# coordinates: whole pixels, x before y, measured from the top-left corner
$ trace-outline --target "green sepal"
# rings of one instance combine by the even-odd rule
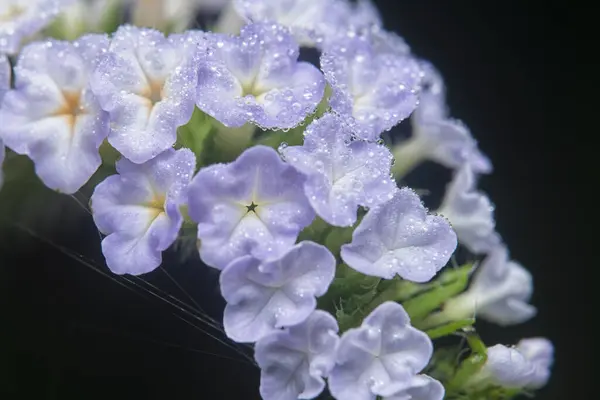
[[[205,165],[209,154],[211,134],[213,128],[212,119],[206,114],[196,107],[188,123],[182,126],[177,129],[177,147],[182,147],[190,149],[195,154],[197,166]]]

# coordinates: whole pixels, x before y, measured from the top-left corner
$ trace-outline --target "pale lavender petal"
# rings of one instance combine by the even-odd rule
[[[438,213],[448,218],[458,237],[459,242],[465,246],[472,252],[476,254],[487,254],[501,242],[500,235],[495,231],[494,207],[489,199],[485,194],[476,191],[476,178],[470,164],[464,164],[455,174],[452,182],[448,185],[444,199]]]
[[[65,8],[75,0],[3,0],[0,4],[0,54],[16,54],[23,40],[33,36],[47,25]]]
[[[105,50],[108,45],[108,37],[104,35],[88,35],[72,43],[52,40],[32,43],[24,48],[14,69],[15,79],[15,88],[6,93],[0,113],[0,135],[7,146],[18,153],[28,155],[33,161],[38,175],[47,187],[66,193],[74,193],[85,184],[102,162],[98,150],[108,131],[108,116],[99,106],[95,97],[89,89],[89,80],[95,61]]]
[[[330,104],[333,110],[348,122],[358,137],[366,140],[375,141],[379,139],[381,133],[390,129],[411,114],[417,108],[421,77],[421,70],[418,62],[410,56],[397,53],[377,52],[369,36],[357,35],[339,40],[327,47],[321,57],[321,66],[326,78],[332,89]]]
[[[279,328],[298,324],[305,320],[316,308],[316,298],[325,293],[333,279],[335,272],[335,258],[325,247],[312,242],[302,242],[293,247],[278,260],[268,261],[261,261],[251,256],[244,256],[233,261],[220,275],[221,292],[227,303],[224,314],[223,325],[228,337],[238,342],[254,342]]]
[[[91,82],[92,89],[98,98],[103,109],[109,113],[111,130],[108,139],[112,146],[127,158],[136,163],[144,163],[172,146],[176,141],[177,127],[188,123],[193,111],[197,77],[197,66],[201,52],[196,47],[205,49],[205,44],[199,43],[195,46],[183,40],[181,34],[166,38],[158,31],[151,29],[142,29],[123,25],[113,36],[108,53],[101,60]],[[200,36],[194,34],[193,38],[200,41]]]
[[[307,177],[304,190],[308,199],[318,215],[327,222],[336,226],[350,226],[356,222],[358,206],[374,207],[389,201],[397,190],[395,182],[390,175],[392,156],[389,150],[383,145],[353,139],[353,135],[342,119],[332,114],[327,114],[307,127],[303,145],[284,148],[280,149],[286,161]]]
[[[211,36],[213,48],[205,62],[200,63],[198,74],[198,86],[196,96],[196,103],[199,108],[227,126],[236,127],[251,122],[265,128],[293,128],[313,112],[323,96],[325,85],[324,77],[317,68],[306,62],[298,62],[299,48],[287,29],[275,24],[252,24],[243,28],[239,37],[217,34]]]
[[[438,381],[426,375],[415,375],[411,381],[400,384],[391,385],[385,389],[392,394],[384,395],[383,400],[441,400],[444,398],[445,390],[443,385]]]
[[[351,329],[344,333],[340,341],[336,363],[329,377],[329,388],[332,395],[338,400],[375,400],[377,395],[389,395],[389,388],[395,385],[403,385],[409,383],[428,363],[433,351],[433,345],[426,334],[412,327],[408,316],[400,304],[393,302],[386,302],[379,306],[365,319],[360,327]]]
[[[5,55],[0,54],[0,107],[5,93],[10,89],[11,81],[11,67],[10,63],[8,59]]]
[[[138,275],[152,271],[161,264],[161,252],[167,249],[176,239],[183,220],[179,207],[184,204],[186,186],[191,179],[195,168],[195,158],[193,153],[186,149],[176,150],[170,149],[144,164],[134,164],[124,158],[117,162],[117,175],[110,176],[96,187],[91,198],[91,206],[94,220],[99,230],[107,236],[102,242],[102,248],[108,266],[114,273]]]
[[[526,386],[535,374],[535,370],[533,364],[520,352],[517,349],[498,344],[487,349],[487,360],[481,372],[484,375],[488,375],[491,380],[497,385],[510,388],[521,388]]]
[[[548,339],[540,337],[523,339],[517,344],[516,348],[521,353],[533,364],[535,371],[527,385],[528,387],[536,389],[544,386],[549,380],[551,372],[550,370],[554,362],[554,346]]]
[[[417,194],[407,188],[403,188],[388,202],[369,211],[353,234],[352,242],[342,246],[341,257],[351,268],[366,274],[391,279],[397,274],[405,279],[417,282],[428,282],[448,261],[457,245],[456,235],[447,220],[440,216],[428,215]]]
[[[339,342],[337,321],[329,314],[320,310],[315,310],[305,321],[297,325],[266,335],[255,344],[255,358],[261,370],[260,394],[264,400],[284,400],[311,399],[317,397],[325,387],[324,377],[328,375],[334,365],[337,348]]]
[[[304,177],[293,168],[282,161],[275,150],[262,146],[256,146],[247,150],[232,163],[213,165],[200,170],[191,184],[189,192],[189,212],[192,219],[198,223],[198,237],[201,241],[200,256],[206,264],[215,268],[222,269],[237,258],[250,254],[259,259],[278,258],[294,244],[300,231],[313,221],[314,213],[303,192]]]

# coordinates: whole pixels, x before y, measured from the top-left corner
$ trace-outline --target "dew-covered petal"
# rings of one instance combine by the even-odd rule
[[[7,56],[0,54],[0,107],[5,93],[10,89],[11,83],[11,66]]]
[[[456,235],[447,220],[440,216],[428,215],[417,194],[409,188],[403,188],[388,202],[369,211],[354,232],[351,244],[342,245],[341,258],[353,269],[366,274],[391,279],[397,274],[405,279],[417,282],[427,282],[446,264],[456,247],[457,242]]]
[[[3,0],[0,4],[0,54],[16,54],[18,51],[23,40],[33,36],[47,25],[64,9],[75,0]]]
[[[6,94],[0,110],[0,134],[7,146],[16,152],[28,156],[33,160],[37,174],[47,187],[66,193],[74,193],[85,184],[102,162],[98,150],[108,131],[108,116],[99,106],[95,97],[89,88],[89,80],[96,61],[108,46],[108,37],[104,35],[87,35],[72,43],[52,40],[32,43],[24,48],[14,69],[15,87]]]
[[[448,185],[444,199],[440,208],[437,212],[449,219],[458,237],[459,242],[465,246],[472,252],[476,254],[486,254],[501,242],[499,234],[495,231],[494,207],[489,199],[485,194],[476,191],[476,178],[470,164],[464,164],[455,174],[452,182]]]
[[[201,169],[195,177],[189,189],[189,212],[192,219],[198,223],[198,237],[201,241],[200,256],[206,264],[215,268],[222,269],[235,259],[250,254],[259,259],[278,258],[294,244],[300,231],[313,221],[314,213],[303,192],[304,177],[293,168],[282,161],[276,151],[264,146],[256,146],[247,150],[233,162],[228,164],[217,164]]]
[[[441,400],[444,398],[445,390],[443,385],[438,381],[426,375],[415,375],[410,381],[401,383],[402,384],[391,385],[384,390],[390,393],[389,395],[384,395],[383,400]]]
[[[220,276],[221,292],[227,303],[224,314],[223,326],[228,337],[238,342],[254,342],[279,328],[294,325],[303,321],[316,309],[316,297],[325,294],[335,274],[335,258],[325,247],[312,242],[302,242],[292,248],[279,259],[271,261],[261,261],[251,256],[245,256],[237,259],[230,263]]]
[[[197,66],[204,44],[183,40],[181,35],[175,35],[165,38],[161,32],[151,29],[143,29],[130,26],[122,26],[113,36],[109,50],[99,64],[92,80],[92,89],[98,98],[103,109],[109,113],[111,130],[108,139],[112,146],[130,160],[136,163],[144,163],[172,146],[176,142],[177,128],[187,123],[193,113],[197,75]],[[194,35],[195,40],[201,40],[201,36]]]
[[[92,213],[98,229],[107,236],[102,242],[102,249],[108,266],[114,273],[138,275],[152,271],[161,264],[161,252],[165,250],[176,240],[183,218],[179,209],[186,199],[185,190],[195,170],[195,155],[187,149],[176,150],[170,149],[144,164],[135,164],[124,158],[117,162],[117,174],[107,178],[96,187],[91,198]]]
[[[337,347],[339,341],[337,322],[329,313],[316,309],[304,322],[269,334],[260,339],[255,346],[255,358],[261,370],[260,394],[264,400],[284,400],[311,399],[317,397],[325,387],[324,379],[334,366]]]
[[[390,152],[385,146],[354,139],[352,133],[340,118],[331,113],[324,116],[307,126],[303,146],[282,147],[281,151],[286,161],[307,177],[304,190],[313,208],[322,219],[335,226],[350,226],[356,222],[358,206],[373,207],[389,201],[397,190],[396,184],[390,175],[392,156]]]
[[[348,122],[358,137],[366,140],[375,141],[379,139],[381,133],[390,129],[411,114],[417,106],[421,77],[421,70],[418,62],[409,55],[376,51],[369,35],[359,35],[345,38],[327,47],[321,57],[321,67],[332,90],[330,101],[332,109]]]
[[[344,333],[339,344],[336,363],[329,377],[329,390],[335,398],[341,400],[374,400],[376,396],[390,395],[389,388],[394,385],[404,385],[409,383],[428,363],[433,351],[433,345],[426,334],[412,327],[408,315],[400,304],[393,302],[385,302],[367,316],[360,327],[351,329]]]
[[[211,35],[212,50],[204,63],[200,63],[198,74],[198,84],[196,96],[196,103],[198,107],[227,126],[238,127],[250,121],[264,128],[293,128],[304,120],[306,116],[313,112],[323,96],[325,83],[322,73],[317,68],[306,62],[298,62],[299,48],[287,29],[282,26],[274,24],[261,23],[244,26],[239,37],[221,34]]]

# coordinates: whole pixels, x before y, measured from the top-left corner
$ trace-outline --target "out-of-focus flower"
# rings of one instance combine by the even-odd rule
[[[410,56],[396,52],[377,52],[370,35],[355,35],[338,40],[327,46],[321,57],[321,66],[328,82],[332,88],[332,95],[329,101],[333,111],[345,119],[359,138],[372,141],[378,140],[381,133],[390,129],[411,114],[417,106],[422,72],[418,62]]]
[[[249,121],[265,128],[293,128],[302,122],[309,114],[313,112],[323,96],[325,83],[322,73],[310,63],[298,62],[299,48],[287,29],[278,24],[250,24],[243,28],[239,37],[215,33],[212,37],[212,50],[205,62],[200,63],[196,103],[199,108],[225,125],[231,127],[239,127]]]
[[[215,268],[222,269],[235,259],[249,254],[261,260],[278,258],[294,245],[300,231],[311,223],[315,215],[303,191],[304,177],[291,166],[283,162],[275,150],[262,146],[255,146],[245,151],[233,163],[212,165],[200,170],[191,183],[189,193],[189,213],[192,219],[198,223],[198,237],[201,241],[200,256],[206,264]]]
[[[522,339],[515,348],[498,344],[487,349],[487,360],[481,370],[470,378],[468,385],[486,386],[490,384],[508,388],[539,389],[546,384],[550,376],[550,369],[552,365],[554,349],[552,343],[544,338]]]
[[[5,55],[0,55],[0,109],[2,106],[2,100],[6,92],[10,89],[11,77],[11,67],[8,59]],[[2,167],[5,156],[5,148],[3,142],[0,136],[0,189],[3,187],[4,177]]]
[[[251,256],[245,256],[235,260],[221,273],[220,280],[221,292],[227,303],[224,314],[223,323],[227,336],[237,342],[254,342],[277,329],[298,324],[305,320],[316,308],[316,297],[324,295],[334,277],[336,261],[333,255],[324,246],[311,242],[302,242],[292,248],[279,259],[271,261],[261,261]]]
[[[358,206],[372,207],[377,206],[391,199],[397,190],[395,182],[389,174],[393,156],[385,146],[354,139],[352,133],[342,119],[332,114],[328,114],[310,124],[305,130],[304,145],[281,148],[286,161],[307,177],[304,187],[305,194],[318,215],[330,224],[338,226],[350,226],[356,222]]]
[[[134,25],[141,27],[152,28],[160,30],[164,32],[178,32],[183,30],[189,26],[195,17],[199,0],[129,0],[132,4],[132,13],[131,20]]]
[[[491,251],[487,257],[477,269],[469,289],[460,295],[449,300],[445,305],[440,315],[450,320],[461,319],[476,316],[501,325],[509,325],[523,322],[533,317],[536,313],[536,308],[528,303],[533,291],[533,287],[531,274],[519,264],[513,261],[509,261],[507,247],[500,243]]]
[[[124,0],[73,0],[68,7],[65,7],[51,26],[52,32],[58,34],[63,39],[73,40],[85,33],[96,32],[94,33],[107,32],[117,23],[120,16],[124,11]]]
[[[110,131],[108,140],[113,147],[131,161],[135,163],[146,162],[174,144],[177,136],[177,128],[187,123],[193,114],[198,57],[201,52],[196,49],[205,45],[197,42],[201,36],[197,35],[175,35],[165,38],[161,32],[150,29],[142,29],[131,26],[122,26],[113,36],[108,52],[101,60],[91,82],[92,89],[98,98],[101,106],[110,116]]]
[[[427,211],[416,194],[411,189],[403,188],[388,202],[367,212],[365,216],[353,234],[351,243],[341,246],[341,257],[348,266],[364,274],[391,279],[397,274],[404,279],[416,282],[428,282],[446,264],[457,245],[456,235],[447,220],[442,217],[427,214]]]
[[[406,172],[423,160],[432,160],[448,168],[457,169],[468,163],[475,173],[488,173],[492,171],[491,161],[478,149],[477,143],[466,126],[462,122],[449,117],[446,103],[445,88],[442,78],[430,63],[421,62],[423,77],[419,106],[411,116],[412,130],[412,138],[400,143],[394,148],[394,155],[396,159],[395,173],[398,174]]]
[[[255,358],[261,370],[260,394],[264,400],[284,400],[311,399],[316,397],[325,389],[325,383],[323,378],[328,376],[335,363],[336,352],[339,341],[337,321],[330,314],[320,310],[316,310],[303,322],[283,330],[274,332],[264,337],[257,342],[255,348]]]
[[[108,177],[96,187],[91,199],[91,206],[94,220],[101,233],[108,235],[102,241],[102,250],[108,266],[114,273],[138,275],[152,271],[160,265],[162,258],[161,253],[169,247],[177,238],[183,219],[180,208],[186,201],[186,187],[193,175],[196,163],[194,154],[186,149],[177,150],[169,149],[144,164],[135,164],[125,159],[120,159],[116,165],[118,174]]]
[[[415,384],[414,377],[426,367],[432,355],[433,344],[427,335],[411,326],[409,316],[400,304],[393,302],[385,302],[379,306],[365,318],[360,327],[351,329],[344,333],[340,341],[335,365],[329,376],[329,388],[332,395],[339,400],[375,400],[376,396],[392,396],[407,387]]]
[[[59,13],[59,12],[75,0],[2,0],[0,3],[0,55],[5,53],[14,54],[18,51],[24,39],[33,36],[51,22]]]
[[[37,174],[47,187],[66,193],[74,193],[85,184],[102,162],[98,150],[108,131],[108,116],[99,106],[89,87],[90,77],[100,55],[106,51],[109,39],[104,35],[87,35],[72,43],[52,40],[32,43],[24,48],[14,69],[15,87],[5,95],[0,112],[0,136],[8,147],[20,154],[25,154],[33,160]]]
[[[437,213],[448,218],[457,234],[459,242],[465,246],[472,252],[476,254],[487,254],[502,241],[495,229],[494,208],[487,196],[480,192],[476,192],[476,179],[470,164],[465,164],[455,173],[453,181],[448,185],[443,202]]]

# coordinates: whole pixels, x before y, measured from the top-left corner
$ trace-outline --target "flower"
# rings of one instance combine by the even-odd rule
[[[7,53],[12,54],[17,53],[22,42],[26,38],[32,36],[51,22],[63,8],[70,4],[73,0],[3,0],[0,4],[0,55]]]
[[[191,183],[189,191],[189,213],[192,219],[198,223],[198,237],[201,241],[200,257],[208,265],[222,270],[235,259],[249,254],[260,260],[279,257],[294,245],[300,231],[311,223],[315,215],[303,191],[304,177],[292,167],[282,161],[275,150],[264,146],[255,146],[242,153],[233,163],[212,165],[200,170]]]
[[[421,70],[417,61],[409,55],[387,52],[377,52],[371,40],[371,35],[355,35],[337,41],[326,47],[321,57],[321,66],[326,78],[332,89],[332,94],[329,102],[333,111],[346,120],[359,138],[372,141],[378,140],[381,133],[388,130],[410,115],[417,106],[421,77]],[[385,48],[380,45],[379,49]]]
[[[317,397],[325,387],[324,377],[328,375],[335,363],[336,350],[339,342],[337,321],[328,313],[320,310],[315,310],[304,322],[265,336],[255,344],[255,358],[261,370],[261,379],[260,392],[263,400],[284,400],[311,399]]]
[[[351,132],[342,119],[332,114],[328,114],[310,124],[305,131],[304,144],[300,146],[284,147],[281,151],[286,161],[307,177],[304,186],[304,192],[318,215],[328,223],[338,226],[350,226],[356,222],[358,206],[373,207],[381,204],[391,199],[397,190],[395,182],[389,174],[393,156],[385,146],[353,139]]]
[[[132,3],[132,23],[138,26],[158,29],[162,31],[180,31],[186,28],[195,18],[196,12],[201,1],[197,0],[128,0]]]
[[[114,35],[108,51],[100,62],[91,82],[93,91],[97,96],[102,107],[110,116],[110,132],[108,138],[109,143],[124,156],[134,163],[146,162],[172,146],[176,140],[178,127],[187,123],[193,113],[196,84],[197,64],[204,45],[198,42],[200,35],[172,35],[166,38],[158,31],[151,29],[142,29],[131,26],[121,26]]]
[[[394,153],[396,159],[400,162],[396,168],[398,171],[404,164],[403,159],[408,159],[413,163],[426,159],[434,161],[448,168],[460,168],[466,163],[470,164],[475,173],[490,173],[492,169],[491,161],[477,148],[477,143],[466,126],[462,122],[448,117],[448,113],[445,96],[445,88],[442,78],[432,65],[426,62],[421,62],[421,68],[423,72],[423,81],[419,106],[412,115],[411,119],[412,127],[412,137],[396,146]]]
[[[8,147],[18,153],[29,156],[34,162],[37,175],[49,188],[69,194],[76,192],[84,185],[102,163],[98,148],[108,133],[107,115],[102,111],[89,87],[90,77],[100,55],[106,50],[108,39],[106,35],[87,35],[72,43],[53,40],[32,43],[24,48],[14,69],[15,87],[5,95],[0,114],[0,136]]]
[[[251,22],[274,22],[289,28],[296,39],[302,46],[312,47],[316,46],[321,47],[349,33],[353,33],[381,26],[381,18],[376,8],[370,0],[360,0],[353,2],[346,0],[235,0],[234,5],[240,16]]]
[[[503,244],[499,244],[492,250],[484,261],[477,269],[469,289],[460,295],[451,299],[446,303],[442,312],[446,317],[453,320],[471,317],[476,314],[477,316],[500,325],[509,325],[523,322],[533,317],[536,313],[536,308],[528,303],[533,291],[533,287],[531,274],[519,264],[513,261],[509,261],[507,247]]]
[[[364,274],[391,279],[397,274],[404,279],[416,282],[427,282],[446,264],[457,245],[456,235],[447,220],[440,216],[428,215],[417,194],[409,188],[403,188],[388,202],[369,211],[353,233],[351,243],[343,245],[341,249],[341,257],[348,266]]]
[[[411,326],[409,316],[400,304],[393,302],[385,302],[372,311],[364,320],[359,328],[348,329],[341,338],[338,348],[336,364],[329,375],[329,388],[332,396],[339,400],[375,400],[376,396],[390,396],[403,387],[414,384],[415,376],[428,364],[433,352],[432,342],[427,335]]]
[[[189,149],[176,150],[170,149],[143,164],[135,164],[126,159],[120,159],[116,165],[118,174],[110,176],[96,187],[91,198],[91,206],[94,220],[100,232],[108,236],[102,240],[102,250],[108,266],[114,273],[138,275],[152,271],[159,266],[162,260],[161,252],[167,249],[177,238],[183,219],[180,208],[184,204],[186,187],[192,177],[195,167],[195,156]]]
[[[445,388],[440,382],[426,375],[416,375],[406,382],[399,384],[391,385],[387,391],[393,394],[383,396],[383,400],[443,400],[445,393]]]
[[[443,215],[450,220],[453,228],[457,234],[460,243],[464,245],[472,252],[476,254],[486,254],[501,242],[500,237],[496,231],[493,212],[494,208],[487,196],[475,190],[476,179],[470,164],[464,164],[455,174],[453,181],[449,184],[442,204],[437,213]]]
[[[500,344],[487,348],[487,360],[481,370],[471,378],[467,384],[484,386],[490,384],[508,388],[539,389],[547,383],[550,375],[550,368],[553,362],[553,347],[551,342],[544,338],[522,339],[516,347],[508,347]]]
[[[221,273],[220,280],[221,292],[227,303],[223,319],[225,331],[228,337],[237,342],[254,342],[279,328],[298,324],[305,320],[316,308],[316,297],[325,294],[334,277],[336,262],[334,257],[324,246],[311,242],[305,241],[294,246],[279,259],[271,261],[261,261],[251,256],[245,256],[235,260]]]
[[[244,26],[239,37],[222,34],[215,34],[210,37],[214,48],[205,61],[201,63],[198,74],[198,83],[196,103],[199,108],[228,127],[239,127],[249,121],[265,128],[292,128],[301,123],[309,114],[313,112],[323,96],[325,85],[324,79],[320,71],[310,63],[297,61],[299,53],[298,45],[285,27],[274,24],[261,23]]]

